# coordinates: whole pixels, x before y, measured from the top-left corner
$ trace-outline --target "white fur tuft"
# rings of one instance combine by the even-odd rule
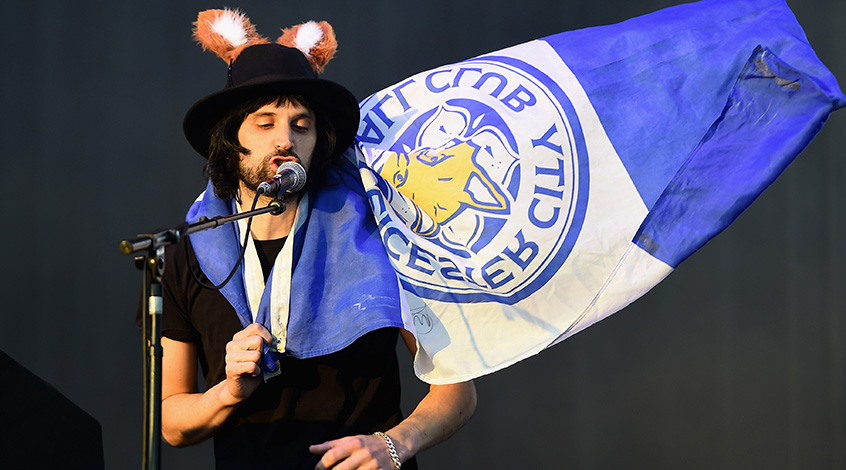
[[[294,43],[297,49],[304,53],[307,57],[311,57],[310,50],[318,44],[323,38],[323,32],[316,22],[310,21],[303,24],[298,28]]]
[[[247,42],[249,38],[245,24],[248,24],[248,20],[244,14],[237,10],[232,10],[226,9],[216,18],[210,23],[210,29],[232,44],[233,48],[239,46]]]

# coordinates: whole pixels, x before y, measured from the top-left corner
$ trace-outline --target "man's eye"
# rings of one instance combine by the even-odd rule
[[[311,126],[311,123],[306,121],[296,121],[291,124],[291,128],[297,131],[302,132],[308,132]]]

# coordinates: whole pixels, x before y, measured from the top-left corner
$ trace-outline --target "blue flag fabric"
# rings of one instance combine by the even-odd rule
[[[403,317],[420,344],[415,362],[417,375],[432,383],[454,382],[492,372],[532,355],[623,308],[663,279],[682,261],[727,226],[783,171],[820,129],[831,111],[846,104],[834,78],[816,57],[790,10],[782,0],[731,0],[681,5],[614,25],[563,33],[415,75],[364,100],[357,153],[359,166],[386,250],[402,283],[408,308]]]
[[[846,103],[832,74],[819,62],[787,5],[782,0],[715,0],[677,6],[615,25],[563,33],[417,74],[362,101],[358,142],[345,156],[353,163],[334,174],[338,182],[310,195],[306,219],[296,230],[286,354],[307,357],[339,350],[367,331],[387,326],[406,327],[418,340],[415,373],[430,383],[456,382],[496,371],[545,349],[628,305],[666,277],[678,264],[731,223],[791,162],[821,128],[830,112]],[[222,228],[191,236],[202,268],[213,282],[220,281],[237,258],[237,228]],[[224,291],[245,325],[254,320],[269,324],[266,298],[254,314],[249,309],[242,272]],[[188,214],[189,221],[232,211],[209,190]],[[269,371],[276,353],[267,354]]]
[[[305,221],[297,226],[293,238],[292,273],[279,273],[275,264],[262,295],[257,311],[252,311],[245,286],[245,263],[241,260],[237,273],[220,291],[234,308],[243,326],[257,321],[273,332],[271,322],[271,288],[274,276],[290,275],[292,288],[284,349],[280,351],[266,348],[262,368],[267,373],[277,371],[276,361],[282,353],[304,358],[327,354],[340,350],[368,331],[386,327],[403,327],[400,291],[396,276],[384,253],[377,231],[355,168],[349,163],[331,168],[325,184],[309,193]],[[220,284],[239,260],[241,237],[238,224],[228,224],[214,229],[191,234],[190,238],[201,269],[213,283]],[[202,218],[233,214],[235,202],[218,199],[210,182],[207,189],[192,206],[186,217],[187,222],[194,223]]]
[[[813,81],[791,69],[762,48],[758,48],[742,72],[719,119],[711,126],[703,139],[690,154],[655,202],[635,238],[635,243],[650,254],[672,266],[676,266],[734,220],[786,167],[818,131],[830,111],[830,100]],[[743,151],[742,163],[738,162],[738,151]]]

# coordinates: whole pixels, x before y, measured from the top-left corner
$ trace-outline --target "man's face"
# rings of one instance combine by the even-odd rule
[[[258,185],[274,176],[279,166],[288,161],[297,161],[308,171],[317,139],[315,116],[308,108],[293,102],[280,105],[273,103],[267,104],[245,118],[238,132],[238,138],[241,145],[249,150],[249,154],[242,154],[240,162],[240,175],[241,185],[255,192]]]

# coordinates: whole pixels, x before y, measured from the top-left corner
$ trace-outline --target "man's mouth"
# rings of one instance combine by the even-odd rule
[[[278,155],[271,157],[270,164],[275,175],[281,165],[287,162],[295,162],[299,163],[299,158],[295,155],[290,154],[288,155]]]

